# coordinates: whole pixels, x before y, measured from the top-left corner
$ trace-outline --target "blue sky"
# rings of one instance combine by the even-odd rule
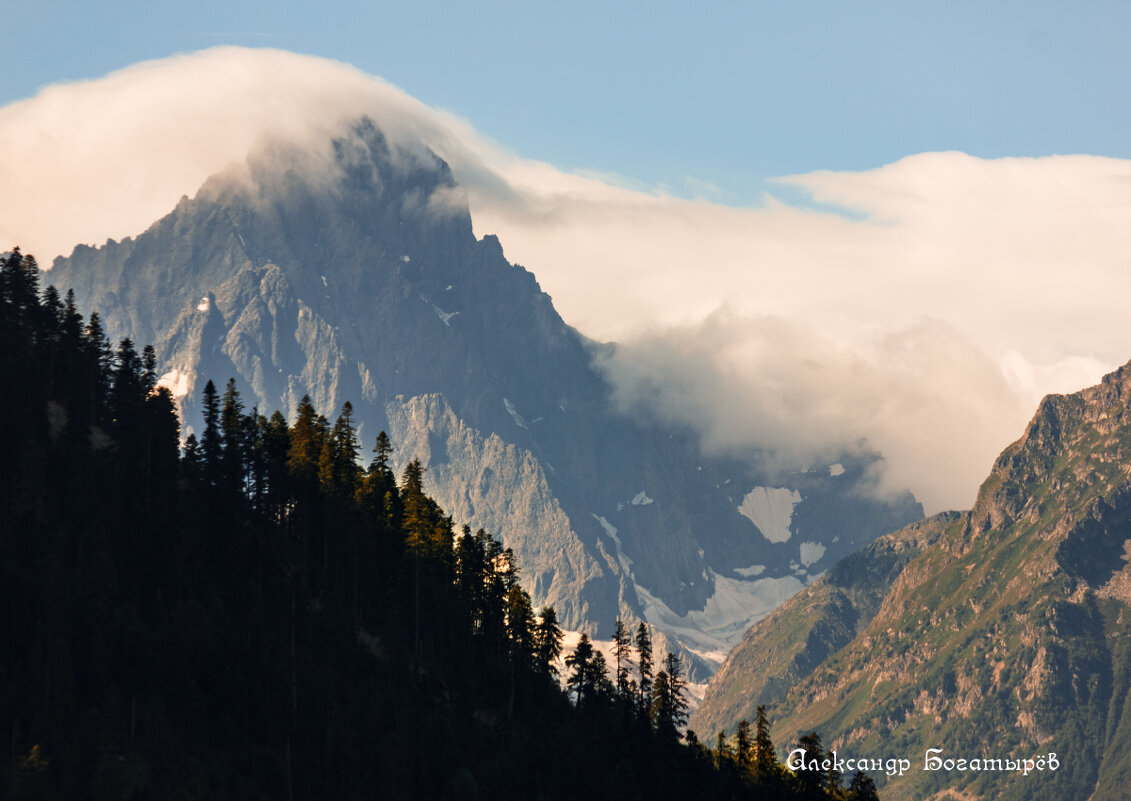
[[[820,169],[855,170],[876,167],[913,153],[957,149],[983,158],[1079,153],[1131,157],[1131,2],[903,2],[699,3],[556,3],[329,2],[318,5],[291,2],[105,3],[0,0],[0,17],[7,32],[0,78],[0,105],[31,95],[48,83],[94,78],[135,62],[225,44],[278,48],[338,59],[385,78],[430,105],[450,109],[514,152],[568,168],[618,174],[630,182],[733,204],[757,202],[765,178]]]

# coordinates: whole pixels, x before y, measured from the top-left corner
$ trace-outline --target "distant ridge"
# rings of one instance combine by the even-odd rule
[[[927,798],[947,788],[965,799],[1125,799],[1131,773],[1131,511],[1131,363],[1106,376],[1100,384],[1072,395],[1045,397],[1022,437],[999,455],[970,512],[941,514],[881,539],[847,559],[750,630],[716,675],[691,726],[704,733],[733,725],[760,704],[769,704],[778,742],[814,728],[841,754],[910,756],[922,768],[929,747],[951,758],[1028,758],[1057,753],[1059,768],[1028,776],[997,770],[914,771],[889,783],[883,798]]]

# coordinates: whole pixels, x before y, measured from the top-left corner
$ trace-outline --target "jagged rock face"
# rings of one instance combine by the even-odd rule
[[[802,731],[816,730],[842,754],[910,756],[917,768],[889,785],[884,798],[927,798],[947,787],[961,792],[963,798],[1125,798],[1131,763],[1126,735],[1131,727],[1131,563],[1131,368],[1130,364],[1083,393],[1045,398],[1023,437],[1001,454],[970,512],[938,518],[876,542],[870,551],[926,531],[930,537],[915,544],[918,554],[900,566],[894,579],[858,578],[858,594],[832,613],[823,605],[840,566],[751,631],[708,690],[699,718],[705,725],[733,725],[735,715],[749,710],[732,702],[737,687],[750,686],[771,709],[777,740],[788,741]],[[1057,752],[1061,768],[1038,776],[992,771],[923,771],[926,748],[939,748],[952,758],[1027,757]],[[794,667],[819,653],[820,630],[831,625],[841,628],[828,642],[829,655],[778,685],[749,675],[750,649],[758,644],[776,654],[776,664]]]
[[[536,602],[554,604],[566,626],[607,634],[617,616],[645,617],[700,653],[726,651],[751,621],[774,607],[835,559],[922,514],[913,497],[881,502],[862,492],[870,457],[771,481],[741,463],[703,457],[692,435],[617,416],[610,410],[608,386],[591,363],[597,347],[564,323],[529,271],[507,262],[497,238],[475,239],[467,206],[446,165],[429,152],[392,146],[366,121],[335,142],[328,163],[315,163],[300,152],[268,144],[220,175],[135,239],[76,249],[70,258],[57,260],[47,281],[74,289],[82,308],[100,310],[111,337],[154,343],[165,366],[165,381],[180,398],[186,424],[200,431],[198,401],[204,382],[235,376],[247,405],[291,414],[304,393],[331,420],[346,399],[353,403],[363,442],[371,443],[381,428],[390,431],[398,468],[414,457],[423,458],[429,489],[458,522],[486,527],[514,548]],[[719,662],[688,653],[700,675]]]

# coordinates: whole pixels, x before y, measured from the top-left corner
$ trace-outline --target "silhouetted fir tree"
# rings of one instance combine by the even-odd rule
[[[349,401],[346,400],[320,455],[319,468],[319,476],[324,490],[330,494],[342,498],[351,498],[357,490],[361,480],[361,471],[357,462],[360,449],[353,421],[353,408]]]
[[[749,721],[742,719],[737,726],[735,738],[735,762],[741,770],[747,770],[751,768],[753,763],[753,750],[754,746],[751,736],[751,729]]]
[[[323,433],[318,421],[318,416],[309,396],[305,394],[298,404],[295,421],[291,428],[287,464],[288,470],[302,491],[308,491],[314,485],[317,474],[317,463],[322,450]]]
[[[41,330],[40,358],[43,362],[46,375],[46,393],[53,398],[59,397],[59,391],[66,359],[63,349],[63,329],[65,309],[54,286],[47,286],[42,293],[42,309],[38,316],[37,327]]]
[[[566,678],[566,688],[572,694],[577,706],[582,707],[592,700],[594,672],[591,663],[594,657],[595,652],[588,634],[582,632],[578,643],[573,652],[565,657],[565,665],[568,672]]]
[[[696,732],[689,728],[684,732],[684,741],[691,752],[697,761],[707,762],[711,759],[709,752],[699,739]]]
[[[533,609],[529,596],[525,590],[516,584],[508,590],[506,598],[506,627],[515,663],[533,666],[535,654],[535,623]]]
[[[10,252],[0,265],[0,299],[4,306],[6,321],[12,328],[28,332],[29,338],[33,343],[38,333],[35,319],[42,314],[39,293],[39,271],[35,258],[30,255],[24,256],[17,247]]]
[[[665,738],[675,737],[676,731],[672,723],[672,711],[670,705],[669,678],[665,670],[661,669],[656,675],[653,685],[653,691],[650,706],[650,717],[652,725],[656,732]]]
[[[768,777],[778,772],[778,764],[775,748],[769,733],[770,727],[766,714],[766,705],[758,705],[756,713],[754,727],[754,737],[752,749],[752,768],[756,776]]]
[[[632,644],[631,637],[623,621],[619,617],[616,621],[613,636],[613,655],[616,661],[615,666],[615,684],[618,695],[622,698],[629,698],[629,667],[631,663],[631,654]]]
[[[509,547],[503,547],[496,561],[496,572],[502,584],[504,594],[518,586],[520,573],[513,549]]]
[[[847,797],[848,801],[879,801],[874,782],[867,774],[861,771],[857,771],[853,776],[849,784],[847,792]]]
[[[177,416],[176,405],[171,393],[166,387],[157,387],[146,395],[144,402],[145,428],[145,468],[152,494],[171,492],[178,475],[180,426]]]
[[[587,666],[586,684],[590,703],[607,706],[612,702],[615,690],[614,686],[609,678],[607,661],[602,653],[594,649],[593,655]]]
[[[485,557],[481,543],[471,532],[469,526],[464,525],[455,546],[455,579],[457,596],[468,618],[469,627],[472,634],[479,634],[483,629],[485,584],[487,580]]]
[[[556,663],[562,651],[562,645],[563,633],[558,623],[554,606],[545,606],[540,611],[534,634],[535,660],[541,672],[553,680],[555,684],[560,673]]]
[[[89,374],[84,351],[84,342],[83,319],[76,306],[73,291],[68,290],[65,297],[62,319],[61,334],[60,373],[68,378],[61,383],[63,388],[60,398],[66,408],[68,421],[68,436],[75,437],[89,435],[90,409],[86,393],[83,388],[83,377]]]
[[[794,781],[802,799],[819,799],[824,798],[829,787],[828,782],[828,774],[819,767],[825,757],[820,738],[814,731],[799,738],[798,745],[804,751],[803,760],[805,765],[815,767],[798,770],[794,773]]]
[[[284,519],[289,536],[288,543],[289,553],[299,575],[307,576],[313,559],[321,560],[322,552],[321,540],[323,533],[316,524],[322,508],[318,479],[318,463],[326,437],[325,428],[309,397],[305,394],[298,404],[295,422],[290,429],[287,463],[287,479],[290,496],[290,504]]]
[[[401,487],[402,526],[404,533],[405,552],[411,560],[413,596],[413,652],[418,658],[423,655],[424,637],[438,611],[444,604],[454,561],[452,522],[424,492],[423,485],[424,468],[416,458],[407,464],[402,476]],[[501,603],[496,607],[501,621]]]
[[[220,485],[224,491],[232,495],[243,492],[245,488],[245,478],[248,459],[249,444],[244,423],[244,406],[234,378],[229,378],[221,402],[219,427],[220,431],[221,453],[219,475]]]
[[[377,435],[373,451],[375,455],[371,465],[371,470],[374,469],[385,471],[390,470],[390,462],[393,449],[386,432],[382,429]]]
[[[223,444],[220,415],[220,402],[214,383],[209,379],[202,392],[202,412],[204,428],[200,440],[200,447],[205,481],[214,486],[219,486],[222,469]]]
[[[189,479],[200,479],[202,470],[202,457],[197,439],[194,433],[190,433],[186,438],[180,462],[181,470],[182,475]]]
[[[716,768],[722,770],[733,763],[733,755],[730,749],[723,731],[716,732],[716,744],[713,753]]]
[[[640,679],[638,687],[639,697],[638,706],[640,716],[645,719],[650,719],[650,714],[653,684],[653,654],[650,634],[646,623],[642,621],[638,625],[635,637],[635,645],[638,655],[637,666]]]
[[[147,394],[144,387],[142,363],[132,341],[128,338],[121,340],[114,363],[110,396],[110,426],[109,433],[122,458],[119,462],[119,480],[139,488],[140,492],[126,501],[134,514],[139,514],[145,505],[143,501],[149,497],[151,487],[148,461],[150,457],[144,420]]]
[[[406,466],[401,479],[401,491],[403,511],[402,525],[405,531],[406,549],[414,557],[426,558],[432,555],[432,544],[431,532],[432,526],[431,509],[427,502],[423,487],[423,477],[424,469],[418,459],[412,459]]]
[[[158,381],[156,370],[157,363],[156,352],[152,345],[148,344],[143,347],[142,356],[142,376],[143,390],[147,396],[154,391],[157,385]]]
[[[88,400],[86,419],[95,424],[102,421],[109,392],[109,386],[113,355],[110,344],[106,336],[97,312],[92,312],[88,320],[82,360],[85,364],[84,377],[87,383],[86,395]]]
[[[260,417],[256,442],[258,452],[257,461],[261,471],[259,495],[262,499],[263,507],[271,519],[277,522],[281,520],[287,494],[287,460],[290,447],[290,434],[286,421],[281,412],[277,410],[267,420]]]
[[[144,388],[141,360],[131,340],[127,338],[121,341],[115,359],[110,396],[110,407],[112,427],[111,433],[118,441],[119,447],[124,448],[130,457],[136,458],[138,450],[137,443],[137,432],[140,426],[140,411],[147,394]]]
[[[371,532],[377,540],[378,554],[385,564],[391,564],[399,555],[399,550],[402,544],[391,532],[395,523],[401,516],[400,501],[393,472],[390,466],[392,447],[385,432],[381,430],[376,439],[375,454],[363,479],[360,493],[364,517]]]
[[[671,727],[678,731],[686,725],[688,704],[686,696],[686,681],[684,677],[682,665],[678,656],[670,651],[665,654],[664,669],[667,675],[666,706],[669,712]]]

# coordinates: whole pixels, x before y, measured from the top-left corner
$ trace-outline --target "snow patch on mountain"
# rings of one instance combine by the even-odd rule
[[[528,427],[523,417],[518,413],[514,404],[508,398],[503,398],[503,403],[508,413],[512,418],[517,426],[526,430]]]
[[[557,662],[560,676],[564,678],[569,674],[565,664],[565,658],[574,652],[580,640],[582,632],[575,630],[563,629],[562,650]],[[591,638],[591,642],[595,651],[601,653],[604,657],[608,668],[610,680],[615,681],[615,674],[616,658],[613,651],[614,645],[612,639],[604,640]]]
[[[447,313],[434,304],[433,303],[432,307],[445,326],[450,328],[450,319],[459,314],[458,312]]]
[[[788,541],[791,535],[790,525],[794,508],[802,499],[798,491],[785,488],[755,487],[745,495],[738,509],[739,513],[751,520],[767,540],[777,543]]]
[[[801,563],[807,567],[818,561],[824,554],[826,550],[825,546],[816,542],[802,542],[800,545],[800,557]]]
[[[418,295],[421,300],[429,305],[446,327],[450,327],[450,319],[459,314],[459,311],[450,313],[445,311],[430,301],[430,299],[423,294]]]
[[[632,572],[631,567],[634,561],[624,553],[621,541],[618,535],[618,529],[607,520],[604,516],[600,516],[591,513],[594,518],[601,524],[607,534],[614,542],[616,549],[616,556],[618,561],[626,576],[631,576]]]
[[[168,389],[175,400],[185,397],[189,391],[189,383],[191,379],[190,373],[184,372],[174,369],[161,376],[158,380],[157,385]]]
[[[580,640],[581,631],[565,629],[562,633],[562,651],[556,662],[561,677],[566,677],[569,672],[565,664],[565,658],[574,652]],[[615,682],[616,660],[613,640],[590,639],[595,652],[601,653],[606,661],[609,680]],[[686,698],[689,713],[698,709],[706,693],[708,682],[692,682],[688,681],[685,686]],[[727,656],[727,652],[719,651],[702,651],[688,648],[694,654],[716,666],[720,666]],[[629,675],[632,679],[638,678],[637,667],[637,653],[634,649],[630,658]],[[653,669],[659,669],[662,656],[657,654],[653,656],[656,661]]]
[[[728,654],[727,651],[716,650],[712,651],[690,648],[687,649],[705,661],[709,663],[716,669],[724,662]]]
[[[702,610],[693,610],[682,616],[677,614],[663,601],[638,584],[635,587],[646,621],[665,633],[678,639],[690,649],[709,652],[728,652],[738,643],[746,629],[804,587],[804,583],[796,577],[766,578],[751,581],[727,578],[713,574],[715,591]]]

